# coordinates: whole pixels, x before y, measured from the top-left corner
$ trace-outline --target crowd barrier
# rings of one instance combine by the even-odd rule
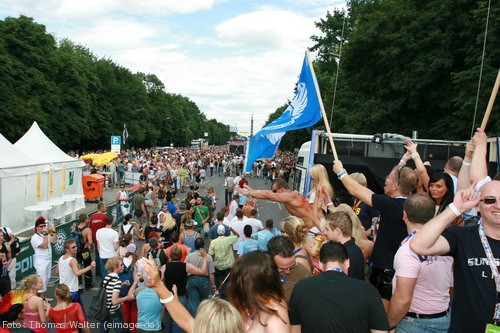
[[[27,238],[21,242],[21,250],[17,258],[16,269],[16,280],[19,281],[28,276],[35,273],[33,256],[34,258],[34,251],[30,242],[31,238]],[[65,253],[64,246],[65,241],[70,238],[70,234],[73,227],[79,224],[79,220],[75,219],[63,224],[56,226],[57,240],[56,244],[52,244],[52,260],[54,264],[58,262],[59,258]],[[119,201],[115,201],[107,206],[107,214],[112,214],[114,217],[114,226],[120,225],[125,220],[120,207]],[[136,192],[136,191],[129,193],[130,211],[131,213],[134,209],[133,204],[133,198]],[[86,214],[90,217],[90,216],[98,211],[94,210]],[[53,278],[57,279],[57,277],[52,274]]]

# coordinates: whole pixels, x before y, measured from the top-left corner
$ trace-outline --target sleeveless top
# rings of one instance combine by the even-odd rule
[[[125,191],[120,191],[119,198],[120,203],[122,206],[128,203],[127,201],[122,201],[123,199],[127,199],[128,197],[128,193]]]
[[[194,252],[195,250],[195,245],[194,245],[196,238],[196,231],[192,236],[188,236],[186,232],[184,230],[184,239],[183,244],[191,248],[191,252]]]
[[[45,325],[42,325],[40,316],[38,310],[38,308],[34,309],[34,310],[30,308],[28,302],[31,297],[36,296],[32,294],[25,299],[23,303],[25,311],[24,314],[24,320],[22,326],[22,327],[31,329],[37,333],[48,333],[48,331]]]
[[[186,268],[186,263],[180,262],[171,262],[166,264],[164,282],[166,287],[171,290],[173,283],[178,287],[177,292],[179,296],[186,296],[187,275]]]
[[[69,257],[65,259],[62,255],[59,260],[59,273],[60,283],[62,284],[66,284],[68,287],[70,292],[77,292],[79,289],[78,277],[75,275],[70,265],[70,261],[74,258],[73,257]]]

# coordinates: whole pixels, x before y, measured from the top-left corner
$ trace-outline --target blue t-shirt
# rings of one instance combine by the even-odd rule
[[[136,299],[138,311],[137,328],[146,331],[158,331],[162,329],[161,326],[162,318],[161,320],[163,306],[160,302],[158,296],[154,290],[150,288],[145,288],[137,295]]]
[[[270,239],[274,236],[273,233],[266,229],[258,232],[251,237],[259,242],[259,249],[265,251],[267,251],[268,250],[267,245]]]
[[[237,253],[238,255],[242,255],[250,252],[259,250],[259,244],[260,244],[257,240],[251,239],[246,239],[240,243],[238,249]]]

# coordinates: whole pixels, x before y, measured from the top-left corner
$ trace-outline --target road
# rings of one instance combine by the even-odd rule
[[[258,201],[259,218],[263,223],[268,219],[273,219],[274,223],[274,226],[279,228],[282,220],[289,215],[283,205],[278,203],[262,200]],[[216,176],[214,177],[208,177],[205,186],[201,189],[200,193],[203,193],[206,187],[213,186],[220,198],[217,204],[217,209],[220,209],[224,203],[223,195],[224,197],[224,178]],[[92,301],[92,297],[95,295],[101,280],[96,278],[94,281],[95,288],[83,291],[82,295],[83,301],[87,310]],[[250,176],[246,178],[252,188],[264,190],[265,189],[270,189],[270,182],[266,185],[263,179],[252,178]],[[113,202],[118,188],[106,189],[104,193],[104,200],[107,204]],[[88,213],[94,211],[97,207],[96,203],[86,203],[86,207],[79,213],[84,212]],[[54,285],[49,285],[47,297],[54,298]],[[142,248],[143,242],[135,242],[138,246],[138,251],[140,254],[140,249]],[[179,199],[185,199],[185,193],[179,193],[178,195]],[[94,326],[90,331],[98,333],[99,329]],[[53,301],[51,305],[55,305],[55,301]],[[97,324],[93,319],[91,322]]]

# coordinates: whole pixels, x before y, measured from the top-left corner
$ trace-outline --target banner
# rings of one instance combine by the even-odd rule
[[[311,127],[321,119],[320,95],[316,88],[317,87],[315,75],[307,51],[306,51],[299,80],[295,97],[287,108],[280,117],[263,128],[250,139],[246,157],[245,172],[251,172],[253,163],[258,159],[269,159],[273,158],[277,148],[284,134],[289,131]]]

